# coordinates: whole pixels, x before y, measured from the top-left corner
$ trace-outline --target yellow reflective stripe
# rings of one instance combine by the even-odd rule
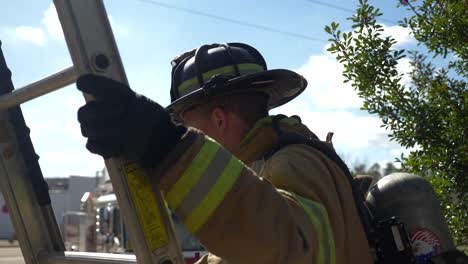
[[[250,139],[256,135],[257,135],[257,130],[263,127],[268,127],[272,126],[273,120],[273,116],[267,116],[257,121],[254,126],[247,134],[241,142],[240,145],[246,144]],[[300,121],[294,118],[289,117],[285,117],[278,122],[282,124],[290,126],[297,124],[300,124]]]
[[[250,130],[254,130],[257,129],[261,127],[270,126],[272,124],[273,116],[268,116],[259,120],[255,123],[253,128]]]
[[[336,262],[336,247],[332,230],[331,225],[331,224],[328,218],[328,214],[327,213],[326,224],[326,231],[329,235],[330,248],[330,263],[335,264]]]
[[[204,224],[214,211],[224,199],[226,194],[232,187],[241,173],[244,166],[236,157],[232,157],[222,173],[214,185],[211,189],[203,199],[195,210],[184,221],[185,225],[192,233],[196,233],[203,224]]]
[[[235,72],[234,66],[230,65],[219,68],[214,69],[209,71],[202,74],[203,78],[203,80],[206,80],[215,75],[220,74],[232,72]],[[264,69],[261,65],[250,63],[247,63],[243,64],[238,64],[239,70],[246,70],[263,71]],[[198,81],[197,77],[195,77],[185,81],[178,87],[179,93],[183,93],[186,89],[193,85],[197,83]]]
[[[284,124],[290,126],[300,123],[300,121],[294,118],[288,117],[286,118],[281,119],[279,123],[282,124]]]
[[[193,187],[198,181],[205,171],[211,162],[220,147],[221,146],[208,139],[201,148],[189,166],[182,175],[167,193],[165,198],[171,209],[176,209],[180,204]]]
[[[296,199],[302,206],[305,210],[309,216],[319,234],[319,263],[327,263],[333,264],[336,262],[335,249],[334,239],[331,232],[331,228],[326,210],[323,205],[300,196],[296,194],[292,194]]]
[[[258,129],[256,128],[271,126],[273,122],[273,117],[275,116],[267,116],[257,121],[252,129],[253,130]],[[279,124],[292,125],[298,124],[301,122],[295,118],[289,117],[285,117],[279,120]]]
[[[288,196],[293,197],[301,206],[305,211],[312,223],[314,227],[318,234],[319,249],[318,256],[318,262],[316,263],[334,264],[336,263],[335,245],[330,223],[328,217],[326,210],[322,205],[318,203],[291,192],[286,191],[278,189],[279,192],[283,193]]]

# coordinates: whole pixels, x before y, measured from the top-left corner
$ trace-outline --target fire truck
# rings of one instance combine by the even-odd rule
[[[64,214],[62,220],[63,224],[62,229],[62,233],[66,249],[70,251],[80,251],[109,253],[126,254],[133,252],[128,236],[128,232],[121,214],[121,210],[118,204],[115,193],[104,194],[100,195],[95,192],[86,192],[81,199],[81,212],[68,212]],[[193,263],[206,253],[204,248],[196,238],[192,236],[175,214],[169,211],[180,247],[183,252],[183,256],[185,263],[189,264]]]

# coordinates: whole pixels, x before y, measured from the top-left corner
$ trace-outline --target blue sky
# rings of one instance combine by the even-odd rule
[[[386,131],[380,128],[380,119],[359,110],[361,101],[351,87],[342,83],[340,65],[325,51],[328,37],[322,28],[333,21],[339,22],[344,30],[350,30],[349,22],[345,19],[357,5],[357,1],[329,1],[325,2],[302,0],[285,1],[271,0],[205,1],[163,0],[159,1],[143,0],[115,0],[105,1],[130,84],[132,88],[165,106],[169,104],[170,70],[170,60],[176,55],[206,43],[227,42],[244,42],[254,46],[263,54],[270,69],[283,68],[294,70],[305,76],[310,84],[304,93],[290,104],[276,109],[271,113],[299,114],[303,120],[319,137],[324,138],[328,131],[334,131],[334,145],[348,163],[359,161],[368,163],[393,161],[403,149],[396,144],[388,141]],[[18,0],[3,2],[0,11],[0,38],[5,56],[13,75],[13,83],[18,88],[69,66],[71,62],[52,3],[47,0]],[[85,102],[73,84],[61,90],[22,105],[27,124],[31,128],[32,138],[36,151],[40,156],[40,164],[45,177],[62,177],[70,175],[93,175],[105,165],[101,158],[85,151],[85,139],[81,137],[75,111]],[[396,26],[396,22],[404,16],[405,10],[396,8],[397,1],[371,1],[370,3],[382,9],[386,32],[397,39],[399,47],[414,48],[415,42],[405,29]],[[314,40],[274,32],[182,11],[167,5],[183,8],[256,25],[306,36]],[[408,60],[403,60],[399,68],[406,73],[409,69]]]

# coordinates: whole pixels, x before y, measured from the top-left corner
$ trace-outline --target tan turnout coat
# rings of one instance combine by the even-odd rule
[[[205,264],[245,264],[249,263],[262,264],[276,264],[348,263],[365,264],[372,263],[368,245],[354,203],[350,186],[343,173],[335,163],[316,149],[302,144],[288,145],[279,150],[266,160],[261,159],[276,145],[278,137],[272,128],[272,118],[268,117],[258,121],[232,155],[199,131],[190,128],[179,144],[155,173],[161,179],[161,185],[169,206],[178,215],[188,228],[211,253],[196,263]],[[282,130],[307,136],[312,134],[303,124],[292,118],[285,118],[279,122]]]

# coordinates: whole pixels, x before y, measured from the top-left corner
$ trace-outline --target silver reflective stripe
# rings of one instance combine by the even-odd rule
[[[200,202],[208,193],[212,188],[226,167],[232,156],[231,154],[222,148],[219,148],[211,162],[198,181],[176,209],[175,210],[177,214],[183,221],[192,214],[193,211],[199,206]]]

